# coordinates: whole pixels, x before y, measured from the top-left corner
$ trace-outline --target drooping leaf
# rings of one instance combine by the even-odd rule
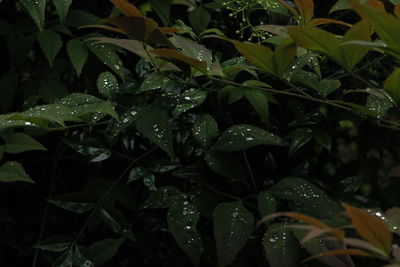
[[[8,183],[13,182],[23,182],[34,183],[34,182],[28,175],[25,171],[20,163],[15,161],[8,161],[3,164],[0,168],[0,182],[4,182]]]
[[[53,3],[56,8],[58,15],[62,24],[63,23],[65,22],[65,19],[68,13],[69,8],[72,2],[72,0],[52,0]]]
[[[73,39],[68,42],[67,47],[67,52],[73,66],[77,73],[78,77],[79,77],[86,62],[88,57],[88,53],[87,48],[83,45],[81,40],[78,37],[77,39]]]
[[[283,266],[292,267],[298,266],[300,255],[300,249],[299,245],[290,228],[285,224],[275,224],[270,226],[266,232],[263,239],[263,243],[268,261],[271,267],[279,267]]]
[[[20,2],[29,14],[30,16],[34,21],[39,30],[42,31],[44,30],[45,14],[46,4],[46,0],[38,0],[34,1],[30,0],[20,0]]]
[[[38,41],[40,46],[50,65],[51,67],[53,63],[56,56],[59,52],[62,47],[63,43],[59,34],[54,32],[50,30],[47,30],[39,32],[37,34]]]
[[[94,206],[93,199],[85,193],[81,192],[73,192],[75,193],[70,193],[53,197],[49,199],[47,199],[48,202],[54,205],[69,211],[80,214],[85,213],[93,209]]]
[[[201,7],[197,7],[190,12],[189,15],[189,20],[192,26],[196,33],[200,33],[207,29],[211,19],[211,15],[210,14],[204,7],[200,6]]]
[[[100,93],[105,97],[109,99],[112,99],[116,94],[117,96],[118,92],[119,87],[117,79],[112,73],[108,72],[104,72],[99,75],[99,76],[97,80],[97,87]]]
[[[281,146],[285,145],[284,141],[279,137],[263,129],[249,125],[234,125],[228,129],[222,134],[214,145],[214,149],[221,151],[234,151],[243,150],[254,146],[261,145],[276,145]]]
[[[10,137],[6,138],[5,142],[4,151],[7,153],[15,154],[27,151],[38,150],[47,150],[45,147],[30,136],[24,133],[15,133],[10,136]]]
[[[347,214],[351,219],[353,225],[359,234],[366,240],[376,247],[381,250],[384,255],[388,255],[390,253],[392,244],[392,235],[388,227],[380,220],[369,213],[361,209],[352,206],[347,204],[342,204],[345,209]]]
[[[247,242],[249,237],[252,232],[253,228],[254,219],[251,213],[239,202],[221,203],[216,207],[213,215],[214,233],[217,250],[218,266],[223,267],[228,266],[244,246]]]
[[[197,141],[199,143],[203,146],[206,147],[210,144],[213,139],[218,136],[219,132],[217,123],[211,115],[207,114],[202,116],[195,122],[195,123],[192,129],[192,132],[194,137]]]
[[[169,230],[178,244],[185,252],[190,258],[195,266],[199,266],[200,257],[203,251],[203,243],[199,234],[196,229],[197,224],[199,219],[199,213],[197,209],[190,203],[186,200],[182,200],[176,202],[172,204],[168,211],[167,218]]]
[[[167,152],[170,157],[174,158],[175,156],[173,148],[172,134],[170,125],[169,124],[169,118],[165,112],[160,110],[154,110],[137,119],[136,126],[139,132],[140,132],[152,142],[157,145],[166,152]]]

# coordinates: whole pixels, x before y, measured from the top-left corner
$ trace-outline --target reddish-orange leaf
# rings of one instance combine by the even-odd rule
[[[382,254],[381,250],[377,249],[376,247],[372,245],[368,242],[364,240],[360,239],[352,238],[345,238],[341,241],[346,244],[350,246],[359,248],[360,249],[364,249],[368,250],[377,254]]]
[[[380,1],[374,0],[369,0],[371,1],[367,1],[369,2],[366,4],[370,6],[378,9],[385,12],[385,8],[384,4]]]
[[[366,252],[362,250],[356,249],[344,249],[340,250],[336,250],[324,252],[317,254],[307,258],[301,262],[304,263],[310,261],[310,260],[326,256],[341,255],[350,255],[357,256],[370,257],[374,257],[376,258],[377,256],[371,253]]]
[[[113,27],[104,25],[87,25],[79,27],[79,29],[88,28],[97,28],[106,30],[115,32],[123,34],[128,35],[126,32],[118,28]]]
[[[390,231],[386,225],[380,220],[371,214],[363,210],[344,203],[342,205],[345,209],[348,216],[350,217],[355,228],[362,238],[366,240],[376,247],[382,250],[384,253],[389,254],[391,250],[392,244],[392,235]]]
[[[174,49],[152,49],[154,50],[150,50],[150,52],[168,61],[174,62],[179,61],[177,62],[182,62],[193,67],[206,74],[208,72],[207,67],[207,63],[203,61],[200,61],[196,59],[189,57]]]
[[[313,0],[295,0],[295,1],[297,8],[299,11],[302,18],[301,19],[301,20],[305,26],[307,24],[310,22],[314,15],[314,4]]]
[[[395,6],[394,10],[394,14],[398,17],[400,17],[400,4],[399,4]]]
[[[181,31],[182,29],[177,28],[165,27],[159,27],[159,29],[162,33],[167,34],[173,34],[173,33]]]
[[[139,17],[143,16],[139,10],[133,5],[129,3],[124,0],[111,0],[111,2],[115,5],[126,15],[132,17]]]
[[[332,23],[333,24],[337,24],[349,27],[352,27],[352,25],[348,23],[341,21],[333,19],[323,18],[314,18],[316,19],[312,19],[308,24],[308,25],[315,26],[324,24],[328,24]]]
[[[297,47],[291,39],[287,39],[289,40],[283,42],[278,46],[276,48],[274,52],[275,64],[276,68],[276,72],[281,78],[285,72],[294,59],[297,51]]]

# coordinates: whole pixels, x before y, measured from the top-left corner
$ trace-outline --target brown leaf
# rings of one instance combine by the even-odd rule
[[[111,0],[112,3],[116,6],[126,15],[132,17],[139,17],[143,16],[139,10],[133,5],[123,0]]]
[[[302,18],[303,24],[304,25],[308,24],[308,22],[310,22],[314,15],[314,4],[313,0],[295,0],[295,1],[297,8],[299,11]]]
[[[200,61],[196,59],[186,56],[180,52],[174,49],[154,49],[150,51],[150,52],[168,61],[175,63],[176,61],[181,62],[193,67],[206,74],[208,72],[207,67],[207,63],[203,61]]]
[[[337,250],[325,252],[309,257],[302,261],[302,263],[304,263],[314,259],[327,256],[340,255],[351,255],[356,256],[371,257],[375,257],[375,255],[358,249],[345,249],[341,250]]]

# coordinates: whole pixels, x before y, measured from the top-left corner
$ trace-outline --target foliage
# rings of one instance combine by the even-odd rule
[[[2,198],[0,225],[0,265],[33,266],[312,266],[400,266],[398,242],[400,200],[397,190],[399,173],[400,87],[400,4],[396,1],[340,0],[336,2],[304,0],[226,1],[171,1],[157,0],[128,2],[124,0],[102,1],[31,0],[0,1],[0,50],[7,56],[0,68],[0,191]]]

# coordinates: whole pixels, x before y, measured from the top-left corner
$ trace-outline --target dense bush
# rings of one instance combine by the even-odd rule
[[[0,51],[4,55],[0,70],[0,195],[0,266],[334,266],[400,266],[398,239],[400,219],[399,171],[400,89],[400,1],[351,0],[319,1],[305,0],[221,0],[209,1],[173,0],[127,1],[0,0]]]

